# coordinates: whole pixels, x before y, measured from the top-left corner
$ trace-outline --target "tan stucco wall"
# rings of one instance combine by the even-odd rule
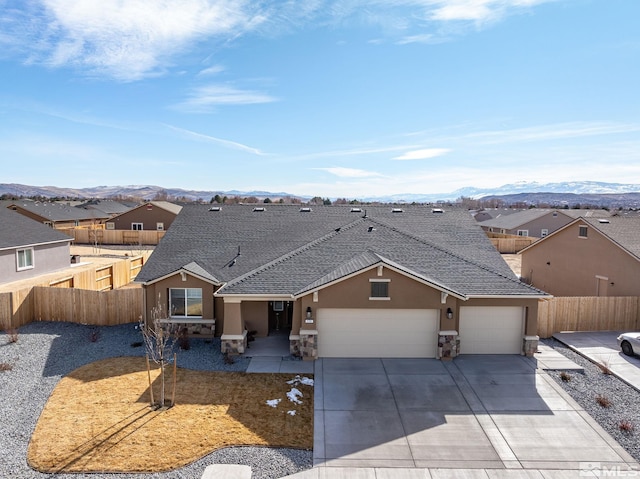
[[[176,216],[175,214],[153,205],[151,209],[147,209],[149,205],[144,205],[105,221],[106,222],[114,223],[116,230],[131,230],[131,223],[143,223],[143,230],[150,231],[156,231],[158,222],[164,223],[164,231],[169,228]]]
[[[522,253],[522,276],[530,281],[536,287],[556,296],[596,296],[599,291],[599,296],[640,296],[640,263],[611,242],[589,225],[587,239],[578,237],[579,227],[583,223],[577,222],[527,250]],[[601,281],[599,287],[596,275],[609,278]]]
[[[243,301],[241,308],[241,313],[245,324],[245,328],[249,331],[256,331],[256,337],[264,337],[268,335],[269,331],[269,324],[268,320],[269,314],[267,301]]]
[[[318,301],[314,303],[312,294],[300,298],[300,310],[298,314],[294,314],[294,323],[293,332],[297,333],[299,327],[296,319],[301,322],[303,326],[308,327],[304,322],[307,306],[311,307],[315,319],[315,311],[320,308],[351,308],[394,309],[437,309],[441,310],[440,323],[440,330],[455,330],[457,314],[457,299],[448,295],[445,305],[441,303],[441,293],[434,289],[387,268],[383,268],[383,276],[377,276],[377,268],[323,289],[318,292]],[[390,300],[370,300],[370,279],[389,279],[389,294]],[[450,307],[454,312],[454,317],[450,320],[446,318],[446,310]]]

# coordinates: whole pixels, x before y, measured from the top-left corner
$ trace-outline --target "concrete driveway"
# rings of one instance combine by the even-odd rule
[[[638,355],[632,357],[624,355],[621,351],[617,343],[617,338],[622,331],[597,331],[593,332],[571,332],[557,333],[552,336],[593,362],[605,365],[612,371],[612,373],[631,386],[640,392],[640,356]]]
[[[314,468],[379,468],[534,469],[573,470],[575,474],[588,463],[637,468],[636,462],[542,371],[535,369],[535,361],[519,356],[483,356],[460,356],[450,363],[427,359],[319,359],[315,365]]]

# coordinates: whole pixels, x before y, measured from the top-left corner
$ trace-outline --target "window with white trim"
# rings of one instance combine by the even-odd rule
[[[143,223],[131,223],[131,230],[143,230]]]
[[[202,304],[202,288],[170,288],[169,293],[170,316],[173,318],[184,318],[189,317],[198,318],[202,318],[203,305]]]
[[[520,236],[529,236],[529,231],[527,230],[517,230],[517,235]]]
[[[115,230],[115,223],[113,222],[107,222],[106,225],[106,229],[109,230]]]
[[[156,230],[159,231],[164,231],[164,223],[162,222],[157,222],[156,226]]]
[[[542,229],[541,232],[541,237],[545,237],[549,235],[548,229]]]
[[[370,279],[370,300],[389,300],[389,287],[390,279]]]
[[[579,232],[578,236],[581,238],[587,238],[588,234],[588,229],[586,225],[580,225],[579,228]]]
[[[20,271],[34,268],[34,252],[33,248],[24,248],[16,251],[16,258],[17,270]]]

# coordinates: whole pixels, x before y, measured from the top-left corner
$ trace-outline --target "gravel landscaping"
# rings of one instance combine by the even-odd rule
[[[0,364],[8,365],[0,373],[0,458],[0,477],[30,478],[38,479],[52,476],[31,469],[26,462],[27,446],[44,405],[61,377],[83,365],[106,358],[128,356],[144,356],[144,347],[135,344],[143,339],[134,324],[98,328],[62,322],[35,322],[19,329],[17,342],[10,344],[8,335],[0,333]],[[200,479],[206,466],[212,464],[245,464],[251,466],[254,479],[275,479],[312,467],[312,451],[258,447],[237,447],[219,450],[185,467],[166,473],[140,474],[58,474],[54,476],[65,479],[98,478],[137,479]],[[195,370],[228,371],[245,371],[250,361],[246,358],[237,358],[233,364],[227,364],[220,352],[220,339],[207,340],[197,339],[190,341],[190,350],[178,352],[178,366]]]
[[[636,390],[612,375],[603,373],[602,369],[555,339],[547,339],[542,341],[584,368],[584,373],[553,371],[548,372],[578,404],[606,430],[635,460],[640,461],[640,393]]]

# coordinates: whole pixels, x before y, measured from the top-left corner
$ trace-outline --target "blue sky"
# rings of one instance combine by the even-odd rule
[[[0,182],[77,187],[104,185],[155,185],[188,189],[284,191],[302,195],[355,198],[403,193],[445,193],[465,186],[492,187],[519,181],[551,182],[585,180],[640,184],[640,0],[261,0],[0,0]]]

